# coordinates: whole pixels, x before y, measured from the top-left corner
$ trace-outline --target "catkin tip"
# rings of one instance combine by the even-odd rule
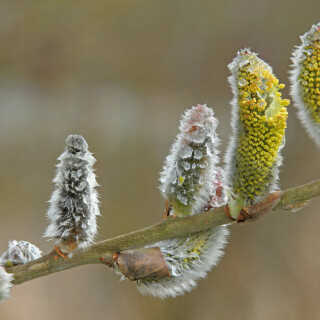
[[[68,150],[72,153],[84,152],[88,150],[88,145],[85,139],[80,135],[69,135],[66,140]]]

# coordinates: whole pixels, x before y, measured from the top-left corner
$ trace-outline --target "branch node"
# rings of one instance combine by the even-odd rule
[[[58,246],[54,246],[54,251],[61,257],[66,260],[68,259],[68,256],[64,253],[62,252]],[[55,256],[54,259],[56,259],[55,257],[57,256]]]

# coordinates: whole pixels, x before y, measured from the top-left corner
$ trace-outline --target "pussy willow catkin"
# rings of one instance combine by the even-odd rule
[[[226,200],[222,184],[223,171],[218,165],[218,150],[219,140],[216,133],[216,129],[218,122],[215,118],[212,110],[204,105],[199,105],[186,111],[180,123],[180,131],[171,149],[171,153],[167,158],[164,168],[161,174],[161,184],[160,189],[172,207],[170,214],[180,216],[186,216],[199,213],[206,209],[224,205]],[[223,254],[229,232],[226,226],[222,226],[209,229],[203,232],[163,241],[152,245],[160,248],[170,275],[160,279],[145,279],[137,281],[138,290],[142,293],[162,298],[179,296],[196,287],[198,279],[205,278],[207,274],[219,261]]]
[[[233,133],[227,151],[225,160],[226,166],[225,184],[228,189],[230,214],[235,220],[242,208],[256,202],[277,188],[278,170],[282,158],[279,153],[285,142],[285,134],[288,100],[282,99],[279,90],[284,87],[273,74],[271,67],[248,49],[244,49],[238,52],[237,56],[229,66],[231,73],[229,80],[234,96],[232,103],[232,125]]]
[[[65,252],[71,251],[77,247],[83,247],[93,242],[93,240],[97,232],[96,217],[99,213],[98,200],[98,196],[95,188],[97,184],[93,168],[92,167],[96,160],[88,149],[88,144],[82,136],[76,135],[70,135],[67,139],[67,145],[64,151],[58,159],[60,161],[57,167],[57,172],[54,181],[56,188],[53,193],[50,200],[50,206],[47,215],[49,219],[49,225],[45,233],[45,237],[57,239],[57,242]]]
[[[301,37],[302,44],[294,50],[292,59],[293,63],[293,68],[291,72],[291,93],[294,103],[297,108],[299,118],[312,139],[316,142],[317,146],[320,147],[320,22],[316,25],[313,25],[312,28]]]
[[[172,214],[179,216],[184,216],[196,213],[202,210],[207,203],[210,196],[213,192],[213,186],[212,181],[217,172],[216,166],[219,161],[218,152],[219,140],[215,130],[218,124],[218,120],[214,116],[213,110],[203,105],[199,105],[186,111],[180,123],[180,132],[177,137],[171,148],[171,152],[165,162],[163,170],[160,175],[161,184],[160,189],[164,196],[170,203],[172,207]]]

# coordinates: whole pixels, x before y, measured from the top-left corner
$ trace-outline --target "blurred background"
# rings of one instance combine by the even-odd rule
[[[98,161],[96,165],[101,203],[100,231],[98,241],[154,224],[162,218],[164,202],[158,190],[158,174],[177,130],[181,113],[187,108],[198,103],[206,103],[213,108],[220,121],[219,130],[223,153],[228,143],[231,93],[227,82],[228,66],[239,48],[249,47],[272,65],[281,82],[286,84],[283,96],[288,99],[288,67],[293,46],[300,44],[299,36],[320,20],[320,0],[218,1],[191,0],[91,1],[17,1],[1,0],[0,6],[0,252],[5,251],[9,239],[28,240],[47,253],[54,245],[41,238],[46,226],[47,201],[53,189],[52,180],[58,155],[63,151],[67,134],[83,134]],[[38,279],[13,288],[11,299],[0,305],[0,319],[154,319],[274,319],[319,319],[320,279],[319,198],[300,213],[278,213],[267,216],[256,223],[232,227],[229,245],[221,262],[195,290],[185,296],[163,301],[139,295],[133,282],[125,281],[119,284],[119,277],[106,267],[97,265],[85,266]],[[320,178],[320,153],[297,121],[294,108],[290,106],[284,164],[281,174],[281,186],[285,189]]]

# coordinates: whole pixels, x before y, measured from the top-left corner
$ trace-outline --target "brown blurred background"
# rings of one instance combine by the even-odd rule
[[[67,134],[76,133],[84,136],[98,161],[96,166],[101,197],[101,210],[99,240],[111,237],[153,224],[161,219],[164,205],[158,189],[158,174],[177,130],[180,115],[186,108],[201,102],[213,107],[220,121],[219,132],[225,150],[228,141],[231,93],[227,82],[228,66],[238,49],[248,46],[273,66],[276,74],[288,87],[288,67],[293,46],[299,44],[299,36],[320,20],[320,0],[218,1],[190,0],[92,1],[0,1],[0,252],[5,251],[9,239],[26,240],[38,245],[45,253],[52,249],[52,244],[41,238],[46,225],[47,202],[53,189],[52,182],[57,156],[62,152]],[[11,299],[0,305],[0,319],[169,319],[260,319],[319,319],[320,279],[320,223],[319,200],[315,200],[308,208],[298,213],[284,213],[267,216],[257,223],[232,227],[230,241],[223,260],[194,291],[182,297],[163,301],[139,295],[134,284],[128,281],[119,283],[119,277],[103,266],[85,266],[28,282],[13,289]],[[281,184],[284,189],[320,178],[320,153],[296,120],[294,108],[290,106],[284,166],[281,175]],[[289,97],[287,87],[283,97]]]

